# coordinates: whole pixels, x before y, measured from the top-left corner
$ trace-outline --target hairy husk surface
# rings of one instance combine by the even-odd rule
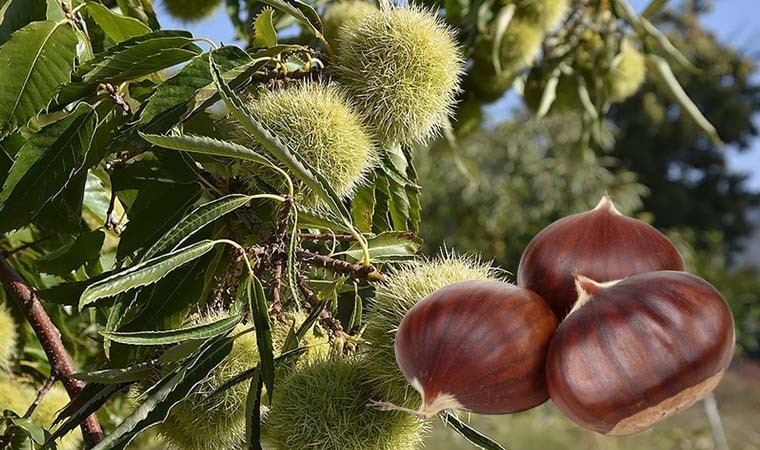
[[[312,360],[299,367],[279,384],[275,392],[270,413],[265,424],[263,434],[268,449],[281,450],[414,450],[420,445],[423,426],[415,417],[408,413],[383,411],[367,406],[376,396],[361,359],[334,357]]]
[[[637,92],[639,88],[644,81],[646,76],[646,67],[643,55],[630,43],[627,41],[622,44],[621,51],[611,69],[608,77],[609,95],[610,100],[616,102],[624,100]]]
[[[540,25],[543,29],[548,30],[556,26],[563,18],[569,10],[570,0],[508,0],[504,3],[513,3],[515,6],[515,16],[524,20],[530,22]]]
[[[185,22],[193,22],[202,20],[211,16],[222,4],[222,0],[163,0],[164,9],[172,16]]]
[[[374,5],[365,1],[353,0],[347,0],[329,4],[324,15],[323,20],[324,35],[330,44],[336,48],[339,44],[341,26],[352,27],[363,17],[368,14],[374,13],[377,9]]]
[[[474,257],[457,255],[451,251],[430,260],[407,264],[391,272],[388,284],[377,286],[375,299],[367,316],[368,325],[364,335],[367,345],[365,354],[367,374],[381,396],[380,400],[392,402],[396,404],[414,408],[418,406],[419,394],[410,387],[397,365],[394,347],[395,333],[401,321],[411,307],[438,289],[458,281],[473,280],[503,280],[503,274],[498,270]]]
[[[213,398],[209,398],[222,384],[244,371],[257,365],[260,361],[255,332],[249,332],[239,337],[234,341],[232,350],[223,362],[218,366],[197,386],[191,394],[172,409],[167,419],[155,428],[170,446],[179,450],[196,450],[207,449],[216,450],[241,448],[245,441],[245,403],[250,383],[240,383]],[[303,314],[294,314],[286,319],[284,323],[278,322],[272,327],[272,335],[275,352],[282,347],[294,322],[296,329],[304,319]],[[309,332],[301,344],[310,348],[302,358],[317,357],[329,351],[326,338]],[[212,315],[195,323],[206,323],[220,319],[221,316]],[[133,397],[138,395],[151,385],[146,384],[133,391]],[[250,326],[239,325],[233,332],[238,333]]]
[[[0,374],[0,412],[5,409],[11,410],[22,416],[34,401],[37,395],[38,389],[30,384],[24,383]],[[58,383],[52,386],[31,416],[31,420],[41,426],[49,428],[62,408],[69,403],[69,397],[64,388]],[[59,450],[72,450],[79,449],[81,444],[81,431],[77,428],[57,441]],[[0,435],[4,431],[0,425]]]
[[[325,177],[338,195],[343,198],[350,196],[358,186],[364,183],[368,174],[376,164],[377,151],[370,133],[362,122],[360,117],[341,90],[336,85],[317,82],[305,82],[278,89],[263,92],[248,104],[251,114],[276,136]],[[256,175],[281,192],[285,192],[285,182],[280,174],[268,167],[252,162],[242,162],[237,167],[238,175],[252,187],[256,186]],[[263,154],[267,154],[260,144],[239,127],[232,127],[233,139]],[[307,205],[318,206],[319,200],[305,185],[297,184],[298,194]]]
[[[344,86],[366,119],[374,128],[381,141],[388,144],[425,142],[437,134],[451,115],[455,95],[459,89],[462,61],[462,57],[451,30],[432,12],[414,7],[390,7],[386,9],[373,11],[341,30],[339,46],[336,53],[336,73],[339,83]]]

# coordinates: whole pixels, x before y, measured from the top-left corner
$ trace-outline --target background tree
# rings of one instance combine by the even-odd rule
[[[708,233],[718,229],[723,235],[723,242],[728,255],[740,249],[740,242],[754,227],[747,217],[747,212],[758,205],[758,193],[747,188],[745,175],[728,170],[726,152],[730,149],[745,151],[758,131],[752,119],[760,108],[760,90],[754,76],[756,69],[755,63],[740,51],[718,41],[715,36],[700,26],[696,6],[687,4],[684,10],[670,10],[658,16],[657,23],[695,67],[678,67],[676,74],[697,105],[716,128],[725,146],[717,144],[703,135],[679,106],[668,97],[660,95],[655,81],[648,81],[636,95],[611,109],[609,118],[619,128],[613,153],[625,167],[638,175],[639,181],[657,194],[644,197],[643,208],[653,214],[655,225],[662,228],[687,227],[695,231],[696,246],[708,246]]]

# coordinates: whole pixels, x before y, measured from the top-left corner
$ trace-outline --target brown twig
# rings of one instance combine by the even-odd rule
[[[8,257],[25,250],[33,247],[38,244],[46,241],[52,238],[54,235],[49,235],[27,243],[22,244],[17,247],[4,251],[4,256]]]
[[[0,280],[5,286],[8,293],[15,299],[35,333],[46,355],[51,366],[51,373],[59,377],[71,398],[78,394],[84,387],[84,383],[71,377],[76,371],[72,360],[62,342],[60,332],[49,317],[35,292],[14,268],[8,262],[4,253],[0,253]],[[85,441],[89,447],[101,441],[104,435],[101,427],[96,416],[92,414],[80,424]]]
[[[288,226],[291,216],[293,205],[293,198],[290,196],[285,196],[285,202],[282,204],[275,232],[272,237],[272,244],[273,250],[272,258],[273,262],[272,275],[272,311],[276,317],[280,317],[282,310],[281,297],[280,293],[282,281],[283,266],[285,255],[285,243]]]
[[[105,163],[105,170],[108,172],[124,167],[128,161],[137,156],[148,151],[148,148],[136,148],[121,152],[120,154]]]
[[[56,380],[56,376],[53,372],[39,391],[33,403],[29,407],[26,412],[22,417],[26,419],[30,418],[33,413],[39,405],[45,396],[49,391],[52,387]]]
[[[332,338],[342,338],[343,332],[343,328],[339,321],[333,317],[329,310],[325,307],[320,314],[319,320],[321,325],[330,332]],[[321,302],[308,284],[308,279],[301,273],[297,270],[296,275],[296,282],[299,289],[306,299],[308,305],[312,308],[318,308]]]
[[[299,260],[307,264],[318,267],[324,268],[333,272],[343,274],[349,275],[355,278],[366,278],[373,281],[386,281],[386,277],[380,273],[372,266],[366,266],[356,263],[352,263],[322,255],[303,249],[297,249],[296,255]]]

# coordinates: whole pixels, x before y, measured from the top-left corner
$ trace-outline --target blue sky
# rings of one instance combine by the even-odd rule
[[[760,29],[756,28],[760,20],[760,11],[758,0],[715,0],[714,9],[702,18],[706,27],[716,32],[721,39],[757,57],[760,56]],[[168,29],[190,29],[196,36],[205,37],[217,42],[234,43],[234,36],[231,25],[224,10],[220,8],[214,16],[202,22],[189,24],[184,24],[165,14],[159,1],[157,7],[162,27]],[[749,173],[751,177],[749,185],[756,190],[760,190],[760,139],[756,139],[751,149],[740,153],[735,149],[727,148],[729,166],[735,171]],[[491,110],[494,114],[503,114],[513,100],[507,99],[496,104]],[[650,0],[630,0],[637,10],[642,10]],[[757,117],[758,125],[760,127],[760,117]]]

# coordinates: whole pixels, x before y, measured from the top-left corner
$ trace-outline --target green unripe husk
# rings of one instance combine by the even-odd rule
[[[646,67],[643,55],[631,44],[627,41],[624,41],[620,53],[615,57],[607,80],[609,91],[608,97],[611,102],[619,102],[624,100],[637,92],[644,81],[646,76]]]
[[[494,101],[501,97],[507,89],[511,87],[517,74],[531,65],[540,51],[545,34],[542,28],[534,24],[514,18],[510,23],[504,33],[499,48],[498,55],[501,72],[497,72],[493,62],[493,47],[497,43],[492,39],[484,39],[476,48],[475,61],[467,81],[468,85],[483,101]]]
[[[36,398],[38,389],[31,385],[11,378],[0,376],[0,412],[5,409],[11,410],[22,416]],[[33,413],[30,419],[35,423],[48,429],[51,427],[60,410],[69,403],[69,396],[63,387],[59,384],[54,384],[44,397]],[[57,441],[59,450],[72,450],[79,449],[82,441],[80,430],[76,428]],[[0,435],[5,431],[0,425]]]
[[[343,26],[350,27],[354,26],[363,17],[368,14],[374,13],[377,9],[374,5],[365,1],[355,0],[345,0],[331,3],[327,7],[323,19],[323,25],[324,35],[327,40],[334,49],[338,48],[340,31]]]
[[[336,53],[336,78],[345,88],[382,142],[408,144],[429,141],[445,126],[452,110],[459,87],[462,57],[452,32],[434,13],[415,7],[390,7],[366,15],[352,25],[341,28],[341,41]]]
[[[411,307],[438,289],[458,281],[473,280],[498,280],[503,278],[498,270],[476,258],[447,253],[430,260],[406,264],[391,272],[388,283],[377,287],[374,300],[367,315],[368,324],[363,337],[368,342],[365,355],[367,374],[381,396],[381,400],[416,409],[419,396],[409,385],[397,365],[394,347],[395,333],[401,321]]]
[[[503,35],[499,49],[498,55],[502,71],[514,73],[529,67],[533,62],[541,49],[541,45],[545,36],[545,32],[540,26],[520,19],[513,19],[509,24]],[[490,49],[492,44],[487,47]]]
[[[364,183],[368,174],[376,164],[377,152],[370,133],[362,122],[359,115],[341,90],[336,85],[314,82],[307,82],[264,92],[247,104],[251,114],[301,158],[322,174],[340,197],[345,198],[351,196],[357,187]],[[286,183],[282,176],[270,167],[258,163],[243,161],[236,166],[236,173],[254,190],[257,185],[257,176],[280,192],[287,192]],[[234,140],[266,155],[266,150],[240,127],[234,127],[231,133]],[[302,202],[310,206],[319,206],[319,200],[308,187],[300,183],[291,175]]]
[[[246,401],[249,383],[240,383],[212,398],[209,397],[223,384],[240,373],[257,365],[259,361],[259,355],[255,332],[248,332],[235,339],[230,354],[203,380],[195,387],[190,395],[173,407],[167,419],[162,423],[156,426],[156,430],[169,445],[179,450],[225,450],[241,448],[245,441]],[[293,324],[292,319],[284,322],[276,322],[272,328],[273,347],[276,353],[282,347]],[[310,331],[300,345],[313,347],[307,351],[317,357],[327,351],[322,348],[327,347],[326,338],[318,337]],[[215,314],[201,320],[195,320],[195,324],[208,323],[219,319],[223,316]],[[151,384],[142,384],[132,391],[133,398],[145,391]],[[303,318],[302,313],[290,317],[296,321],[296,330]],[[238,333],[250,327],[240,324],[232,333]],[[172,367],[165,367],[160,375],[165,375]],[[305,359],[312,356],[301,356]]]
[[[16,349],[18,335],[17,332],[16,324],[8,309],[4,306],[0,304],[0,370],[8,364]]]
[[[562,20],[569,10],[569,0],[506,0],[506,4],[513,3],[515,6],[515,17],[540,26],[545,30],[553,29]]]
[[[382,411],[366,406],[370,401],[376,399],[376,395],[366,375],[362,360],[334,357],[325,359],[312,360],[298,368],[279,383],[275,391],[271,409],[263,428],[266,447],[279,450],[414,450],[420,445],[423,426],[411,413]]]
[[[185,22],[196,22],[210,17],[222,4],[222,0],[163,0],[163,4],[166,11],[172,16]]]

